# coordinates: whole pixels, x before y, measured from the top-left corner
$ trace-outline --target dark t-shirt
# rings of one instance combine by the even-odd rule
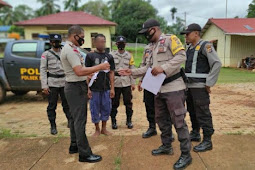
[[[86,57],[85,63],[86,67],[91,67],[97,65],[98,65],[105,62],[106,61],[108,61],[110,65],[110,70],[113,71],[115,70],[115,65],[114,60],[112,55],[107,53],[100,53],[95,52],[91,53],[88,53]],[[91,87],[90,86],[91,91],[103,91],[110,90],[110,83],[109,72],[107,73],[103,72],[105,71],[100,71],[98,75],[97,74],[97,78]]]

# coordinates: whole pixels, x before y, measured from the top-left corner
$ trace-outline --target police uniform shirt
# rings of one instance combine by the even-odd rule
[[[207,86],[211,87],[215,85],[218,79],[219,73],[220,73],[221,65],[222,65],[220,60],[212,44],[208,42],[208,44],[207,42],[202,50],[202,54],[207,57],[210,68],[210,71],[206,79],[206,83],[199,82],[197,83],[189,83],[187,84],[188,88],[203,88],[206,86]],[[204,42],[205,41],[201,39],[198,43],[194,46],[191,45],[188,49],[190,49],[190,50],[197,47],[198,45]]]
[[[42,55],[41,57],[40,72],[40,76],[42,89],[48,88],[51,87],[64,87],[65,83],[65,77],[58,78],[50,77],[47,76],[47,72],[48,72],[55,75],[63,75],[64,73],[64,71],[60,60],[54,55],[50,52],[49,51],[45,51]],[[60,52],[55,52],[52,48],[51,50],[52,52],[59,56],[60,56]]]
[[[85,60],[86,67],[91,67],[97,65],[98,65],[105,62],[107,60],[110,65],[110,70],[113,71],[115,70],[115,65],[114,60],[112,55],[105,52],[104,53],[100,53],[96,51],[92,53],[88,53],[86,57],[86,62]],[[91,91],[103,91],[110,90],[110,82],[109,73],[110,72],[106,73],[103,71],[99,71],[99,74],[98,74],[96,79],[92,86],[90,87]]]
[[[132,55],[128,52],[126,51],[122,54],[121,54],[117,51],[112,51],[110,54],[113,56],[116,70],[128,68],[132,69],[135,68],[134,64],[134,59]],[[117,87],[127,87],[133,85],[135,85],[135,79],[131,76],[115,76],[115,81],[114,86]]]
[[[63,66],[64,72],[65,70],[66,80],[68,82],[75,82],[84,81],[86,80],[86,76],[77,76],[73,70],[73,68],[80,65],[81,66],[85,66],[84,62],[84,58],[83,57],[79,51],[77,46],[75,46],[72,42],[68,41],[66,41],[66,43],[63,48],[61,52],[61,61]]]
[[[186,62],[186,54],[183,46],[179,39],[174,35],[166,35],[162,34],[159,39],[155,44],[153,44],[152,58],[151,60],[147,60],[146,66],[144,67],[132,70],[132,75],[137,76],[143,76],[146,72],[149,66],[150,67],[154,67],[159,66],[163,69],[165,74],[167,78],[172,76],[180,72],[180,68],[182,63]],[[171,82],[161,86],[160,91],[160,93],[164,93],[178,91],[185,89],[186,89],[186,85],[181,77]]]
[[[150,60],[152,56],[153,44],[154,43],[149,43],[149,44],[145,46],[143,56],[142,61],[139,66],[139,68],[144,67],[146,66],[147,60]],[[141,77],[139,81],[142,81],[143,79],[143,77]]]

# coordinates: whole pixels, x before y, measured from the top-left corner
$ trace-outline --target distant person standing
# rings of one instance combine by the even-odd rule
[[[155,135],[157,135],[155,117],[155,112],[154,99],[155,95],[152,93],[144,89],[144,91],[143,100],[145,104],[146,112],[147,119],[149,123],[149,127],[147,131],[142,134],[142,137],[145,138],[149,138]],[[151,43],[149,43],[145,48],[142,62],[140,65],[140,67],[142,67],[146,66],[146,61],[151,59],[152,57],[153,44]],[[140,80],[138,84],[138,91],[142,91],[143,90],[141,86],[142,82],[142,78],[140,78]]]
[[[61,35],[57,34],[50,34],[49,37],[50,43],[52,47],[51,49],[44,52],[41,57],[40,72],[41,80],[41,84],[43,91],[44,94],[48,96],[48,102],[47,113],[49,121],[50,121],[51,129],[50,131],[52,135],[56,135],[58,133],[56,125],[56,112],[57,104],[59,96],[61,97],[63,110],[65,114],[68,121],[68,128],[69,126],[70,115],[69,108],[64,92],[65,78],[65,76],[64,71],[60,60],[61,44],[62,38],[61,40]]]
[[[84,44],[84,30],[80,26],[76,25],[69,28],[68,33],[68,39],[65,45],[62,50],[61,55],[61,59],[66,76],[65,93],[68,103],[70,107],[71,116],[70,123],[70,129],[71,143],[69,149],[69,154],[79,153],[79,162],[89,162],[91,163],[101,161],[102,157],[98,155],[94,155],[92,152],[85,133],[85,127],[87,120],[87,93],[88,87],[86,81],[87,77],[86,76],[91,74],[100,70],[107,70],[111,67],[108,63],[104,63],[93,67],[85,67],[84,59],[77,48]]]
[[[90,99],[90,108],[92,121],[95,125],[95,132],[93,136],[98,136],[101,134],[108,135],[112,134],[107,130],[106,125],[108,120],[111,112],[112,105],[111,98],[114,98],[115,93],[114,90],[114,73],[115,67],[114,60],[111,54],[107,53],[105,50],[105,46],[106,40],[104,35],[102,34],[98,34],[95,38],[95,43],[96,49],[94,52],[87,54],[85,63],[87,68],[88,67],[93,67],[106,62],[110,64],[110,71],[99,71],[96,78],[93,83],[91,87],[89,87],[88,92],[88,96]],[[99,124],[101,120],[102,122],[102,128],[101,130]],[[90,82],[90,78],[88,78],[88,82]]]
[[[187,101],[186,99],[188,112],[189,112],[192,125],[192,130],[190,133],[190,141],[201,141],[200,132],[200,126],[203,130],[203,141],[192,149],[196,152],[202,152],[213,149],[211,138],[214,132],[212,119],[212,115],[209,107],[210,103],[210,98],[211,88],[216,84],[220,71],[221,67],[221,63],[219,58],[212,44],[208,42],[201,39],[201,27],[195,23],[188,26],[181,34],[185,34],[186,43],[190,44],[186,52],[187,58],[185,68],[185,73],[189,80],[188,85]]]
[[[122,93],[123,97],[123,101],[126,108],[126,124],[129,129],[133,129],[132,119],[133,111],[132,106],[133,108],[132,97],[132,91],[135,90],[135,83],[136,83],[132,76],[120,76],[116,70],[115,74],[115,96],[112,101],[111,119],[112,121],[112,129],[116,129],[118,128],[116,118],[118,110],[117,110],[119,106],[120,102],[120,97]],[[111,53],[114,59],[116,69],[117,70],[121,68],[131,68],[129,69],[135,68],[134,64],[134,59],[132,55],[127,51],[125,50],[126,42],[126,38],[123,36],[118,36],[116,40],[116,44],[118,49],[119,50],[113,51]]]

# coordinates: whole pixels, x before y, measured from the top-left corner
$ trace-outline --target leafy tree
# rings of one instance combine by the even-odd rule
[[[117,35],[122,35],[126,37],[128,42],[135,42],[138,34],[137,34],[140,29],[141,29],[143,24],[147,19],[152,18],[156,18],[157,11],[148,1],[142,0],[122,0],[119,5],[119,6],[116,10],[112,11],[112,20],[118,24],[117,29],[116,31]],[[144,38],[143,37],[138,41],[141,42],[146,42]]]
[[[29,7],[26,5],[19,5],[13,9],[6,7],[0,9],[1,23],[3,25],[11,25],[16,22],[19,21],[31,19],[33,16],[33,10]]]
[[[24,28],[13,25],[12,25],[9,31],[7,32],[12,33],[18,33],[22,36],[24,36]]]
[[[84,4],[80,9],[81,10],[96,16],[109,20],[110,18],[110,10],[106,3],[105,3],[101,0],[98,0],[94,1],[90,1]]]
[[[180,32],[185,29],[184,20],[179,17],[176,17],[176,23],[172,24],[174,25],[168,26],[166,27],[164,31],[167,34],[173,34],[177,36],[183,43],[185,42],[184,37],[183,35],[180,35]]]
[[[82,0],[65,0],[64,3],[64,8],[65,10],[74,11],[79,11],[80,10],[79,6],[79,2]]]
[[[173,7],[172,9],[171,7],[170,13],[171,11],[172,20],[176,19],[175,18],[175,14],[177,13],[177,8]]]
[[[39,9],[35,11],[35,15],[38,16],[43,16],[56,13],[60,12],[60,6],[54,2],[56,2],[56,0],[38,0],[36,1],[42,3],[41,9],[40,7]]]
[[[249,5],[247,12],[248,12],[247,17],[248,18],[254,18],[255,16],[255,0],[253,0]]]

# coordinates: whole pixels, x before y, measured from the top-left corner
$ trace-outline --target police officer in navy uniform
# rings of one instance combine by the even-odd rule
[[[210,88],[216,84],[219,74],[221,66],[220,60],[212,44],[207,41],[205,41],[200,38],[201,34],[201,27],[197,24],[191,24],[180,34],[185,34],[186,39],[186,43],[190,44],[186,52],[187,56],[186,64],[185,69],[185,73],[189,80],[187,84],[188,88],[187,99],[187,109],[190,114],[190,118],[192,123],[192,130],[190,134],[191,141],[201,141],[200,132],[200,126],[203,130],[203,141],[192,149],[196,152],[201,152],[211,150],[213,146],[212,145],[211,136],[213,135],[214,131],[212,120],[212,115],[209,108],[210,100],[209,92],[211,92]]]
[[[69,128],[69,123],[70,115],[69,108],[64,92],[65,80],[65,76],[60,59],[61,45],[61,35],[57,34],[50,34],[49,37],[50,42],[52,46],[52,48],[51,49],[44,52],[41,57],[40,72],[41,80],[41,84],[43,91],[44,94],[48,95],[48,101],[49,103],[47,109],[48,118],[50,122],[51,126],[51,134],[54,135],[58,133],[57,131],[55,119],[56,119],[56,109],[59,95],[60,95],[62,102],[63,110],[68,120],[68,126]]]

